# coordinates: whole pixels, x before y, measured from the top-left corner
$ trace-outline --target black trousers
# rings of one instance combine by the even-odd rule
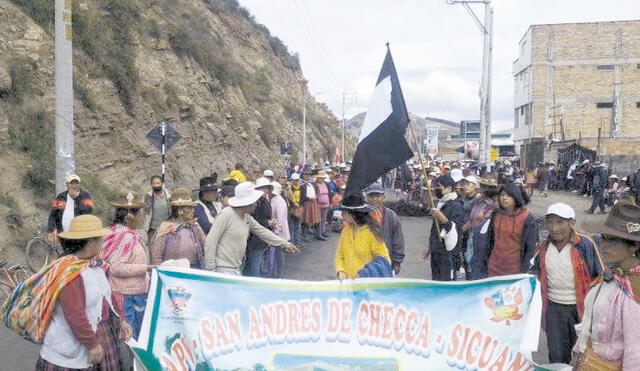
[[[546,332],[548,347],[549,359],[550,363],[562,363],[569,364],[571,360],[571,351],[577,340],[576,332],[574,327],[579,321],[577,309],[576,305],[564,305],[548,301],[548,305],[546,313]]]
[[[601,212],[605,212],[605,207],[604,194],[603,189],[593,189],[592,198],[592,204],[590,208],[592,212],[596,210],[599,206]]]
[[[446,252],[432,252],[430,257],[432,276],[432,280],[441,281],[453,281],[453,272],[454,266],[453,264],[452,253],[444,251]]]

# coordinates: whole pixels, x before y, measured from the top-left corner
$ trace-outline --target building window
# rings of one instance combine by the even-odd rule
[[[614,65],[597,65],[596,69],[599,70],[614,70]]]
[[[636,67],[638,69],[640,69],[640,64],[637,64]]]
[[[596,108],[612,108],[613,106],[613,102],[600,102],[596,104]]]
[[[636,102],[636,107],[639,108],[640,108],[640,102]]]
[[[514,127],[517,128],[519,127],[519,112],[518,108],[516,108],[514,118],[515,118]],[[640,102],[639,103],[640,105]]]

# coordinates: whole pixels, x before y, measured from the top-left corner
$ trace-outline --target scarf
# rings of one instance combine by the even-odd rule
[[[101,259],[107,262],[114,261],[123,256],[126,256],[140,241],[140,236],[132,229],[122,225],[117,224],[109,227],[111,233],[103,238],[103,248],[100,255]]]
[[[635,302],[640,303],[640,301],[634,293],[628,276],[640,276],[640,266],[637,266],[630,269],[626,272],[619,268],[614,268],[604,274],[603,280],[609,282],[607,281],[615,280],[624,293],[635,301]]]
[[[14,331],[37,343],[41,343],[50,324],[59,295],[63,288],[76,278],[87,268],[101,265],[101,260],[82,260],[72,254],[60,258],[19,284],[2,306],[3,320],[6,325]]]
[[[463,226],[463,231],[467,231],[477,227],[485,222],[491,215],[493,211],[493,203],[491,199],[479,194],[475,197],[473,203],[468,222]]]

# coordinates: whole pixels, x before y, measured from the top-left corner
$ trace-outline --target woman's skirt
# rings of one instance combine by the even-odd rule
[[[119,371],[123,369],[120,354],[119,347],[118,336],[112,326],[112,320],[102,322],[98,325],[96,333],[100,344],[101,344],[104,352],[104,357],[102,362],[84,370],[97,371]],[[36,371],[73,371],[77,369],[61,367],[51,363],[39,357],[36,366]]]
[[[320,210],[316,200],[308,200],[303,203],[304,212],[303,217],[302,223],[309,225],[315,225],[320,223],[321,216],[320,215]]]

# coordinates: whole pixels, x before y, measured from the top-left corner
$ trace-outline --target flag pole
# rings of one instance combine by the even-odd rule
[[[430,183],[428,182],[427,175],[424,162],[423,162],[420,150],[420,147],[417,142],[411,119],[409,119],[409,127],[411,134],[413,140],[416,145],[418,155],[418,159],[420,163],[424,186],[425,186],[427,193],[427,199],[429,206],[430,210],[435,208],[433,200],[433,195],[432,195]],[[432,216],[436,230],[437,235],[439,239],[441,239],[440,232],[440,227],[438,219]]]

